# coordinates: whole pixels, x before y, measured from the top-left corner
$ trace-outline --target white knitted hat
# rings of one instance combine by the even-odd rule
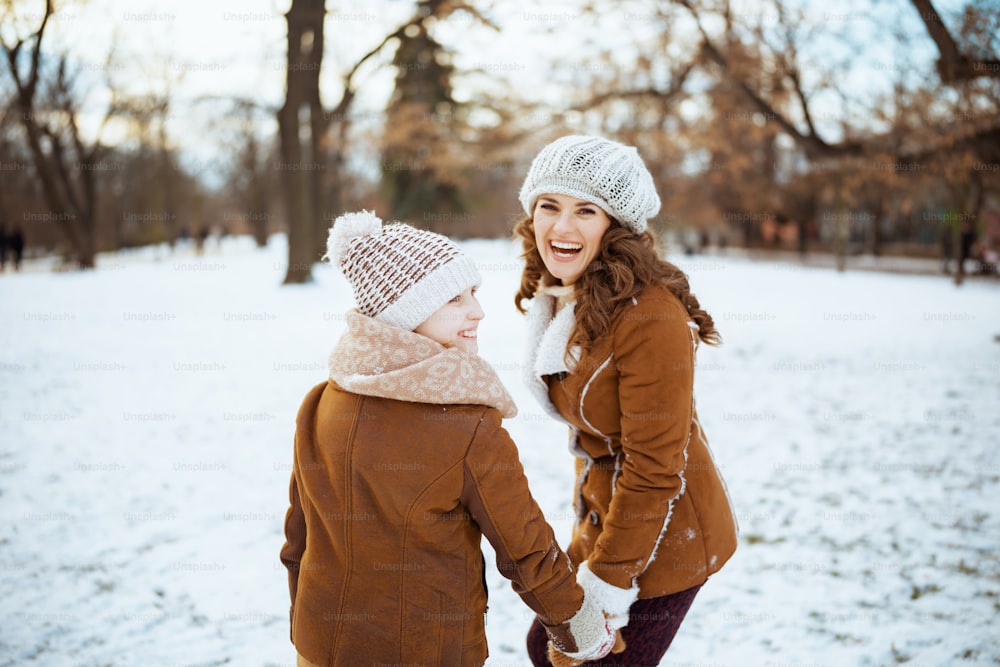
[[[526,213],[531,216],[537,196],[548,193],[568,195],[594,203],[610,216],[637,233],[641,233],[647,229],[647,220],[658,213],[661,203],[651,175],[645,166],[636,148],[595,136],[570,135],[556,140],[544,147],[534,159],[519,194],[519,199]]]
[[[470,287],[481,285],[481,277],[473,261],[449,239],[441,235],[399,223],[383,226],[382,221],[372,212],[363,211],[341,215],[330,228],[325,258],[338,265],[352,286],[360,312],[381,322],[407,330],[413,330],[447,302]]]

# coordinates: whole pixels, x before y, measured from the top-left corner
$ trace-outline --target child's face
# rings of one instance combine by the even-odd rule
[[[447,347],[454,347],[473,353],[478,353],[477,334],[478,322],[486,317],[476,297],[476,288],[472,287],[459,294],[439,309],[416,328],[415,332],[426,336]]]

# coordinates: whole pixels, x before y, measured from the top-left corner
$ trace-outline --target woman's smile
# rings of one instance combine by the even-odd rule
[[[590,202],[561,194],[542,194],[537,200],[533,215],[536,245],[548,271],[565,285],[573,284],[584,272],[598,254],[602,237],[612,221],[604,210]]]

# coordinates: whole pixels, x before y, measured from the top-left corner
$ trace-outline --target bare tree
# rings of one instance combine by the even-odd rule
[[[988,56],[989,40],[979,39],[978,56],[966,53],[961,45],[971,39],[956,40],[928,0],[913,0],[940,50],[939,77],[921,77],[918,86],[898,75],[891,96],[852,97],[849,84],[842,78],[844,64],[828,61],[826,71],[818,71],[815,62],[807,65],[800,58],[802,47],[816,36],[806,29],[800,10],[780,0],[769,3],[771,24],[767,30],[732,12],[726,1],[714,13],[714,21],[708,21],[710,11],[688,0],[675,0],[676,5],[685,9],[701,34],[701,51],[721,82],[738,91],[748,112],[792,142],[802,158],[805,171],[819,168],[824,175],[825,203],[831,214],[841,267],[853,224],[848,214],[861,206],[870,217],[865,245],[875,254],[881,250],[879,227],[883,218],[899,208],[903,190],[916,197],[928,180],[941,183],[957,177],[962,184],[977,183],[983,174],[973,173],[976,164],[995,162],[1000,151],[1000,104],[995,57]],[[863,108],[865,121],[853,123],[844,111],[839,132],[830,134],[829,112],[825,110],[832,94],[844,101],[842,109]],[[984,199],[964,193],[956,205],[977,217]],[[969,4],[965,16],[982,16]],[[726,29],[710,31],[708,25],[718,25],[720,18]],[[773,72],[773,76],[761,79],[760,72]],[[805,173],[800,166],[792,179]],[[988,20],[996,23],[996,9]]]
[[[266,247],[272,216],[270,208],[271,194],[276,188],[273,179],[274,174],[268,167],[276,147],[258,132],[258,120],[262,114],[274,112],[251,99],[232,99],[233,112],[226,114],[227,121],[222,132],[232,131],[231,148],[229,152],[233,160],[223,168],[227,169],[226,190],[234,202],[238,218],[246,222],[255,240],[257,247]]]
[[[382,190],[386,193],[392,217],[400,219],[420,219],[431,228],[444,233],[454,232],[450,223],[464,208],[454,174],[456,165],[450,150],[461,123],[460,106],[452,94],[450,53],[435,39],[424,20],[415,20],[413,25],[401,34],[393,62],[397,72],[394,90],[388,105],[386,129],[382,141]],[[417,17],[443,16],[451,11],[450,0],[418,0]]]
[[[737,52],[732,51],[736,38],[725,44],[720,44],[707,32],[701,11],[689,0],[674,0],[690,12],[702,36],[702,47],[705,54],[719,69],[722,75],[740,89],[754,109],[798,144],[808,158],[816,160],[830,158],[870,156],[887,152],[902,160],[926,157],[943,149],[929,138],[915,147],[900,146],[894,133],[870,134],[866,138],[851,137],[830,141],[822,136],[815,121],[817,101],[805,84],[804,70],[798,59],[796,28],[794,19],[781,0],[776,0],[773,5],[777,19],[781,43],[776,46],[768,43],[758,31],[753,45],[777,68],[780,75],[768,89],[756,84],[746,75],[748,70],[740,56],[746,53],[745,48],[737,46]],[[1000,125],[994,123],[970,133],[964,127],[957,128],[949,142],[993,142]],[[974,61],[967,59],[970,70],[980,77],[995,76],[987,61]],[[948,33],[939,18],[932,22],[937,33]],[[801,122],[793,120],[789,99],[793,100]],[[914,0],[914,4],[930,6],[929,0]],[[952,74],[951,78],[968,79],[967,72],[960,76]],[[956,69],[949,64],[946,69]]]
[[[343,168],[352,107],[357,91],[356,77],[364,64],[379,54],[389,45],[400,40],[413,30],[419,30],[431,14],[419,12],[384,38],[355,62],[342,78],[341,97],[331,110],[324,110],[320,100],[318,84],[323,54],[325,9],[323,0],[294,0],[286,16],[288,26],[287,83],[285,103],[278,113],[281,159],[278,166],[281,171],[289,233],[289,259],[285,283],[301,283],[311,280],[311,266],[319,259],[326,231],[320,213],[323,209],[339,210],[343,181]],[[467,7],[462,3],[455,2],[448,11]],[[334,139],[330,141],[331,124],[336,124]],[[304,133],[308,137],[304,144],[301,138]]]
[[[26,37],[17,39],[13,44],[2,43],[8,72],[15,86],[17,106],[37,177],[54,220],[58,223],[64,234],[75,260],[81,268],[92,268],[96,259],[97,177],[102,168],[100,161],[104,150],[99,137],[89,142],[83,137],[78,126],[79,100],[74,89],[74,79],[66,55],[56,56],[53,68],[45,65],[42,47],[46,29],[55,10],[52,0],[46,0],[44,13],[37,29]],[[12,3],[7,3],[5,10],[9,18],[13,12]]]

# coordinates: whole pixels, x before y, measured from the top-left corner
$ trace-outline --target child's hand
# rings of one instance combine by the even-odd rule
[[[550,663],[555,667],[576,667],[583,664],[583,661],[575,659],[558,650],[550,640],[548,647],[548,655]],[[610,653],[617,654],[622,653],[626,646],[619,629],[615,634],[615,641]]]

